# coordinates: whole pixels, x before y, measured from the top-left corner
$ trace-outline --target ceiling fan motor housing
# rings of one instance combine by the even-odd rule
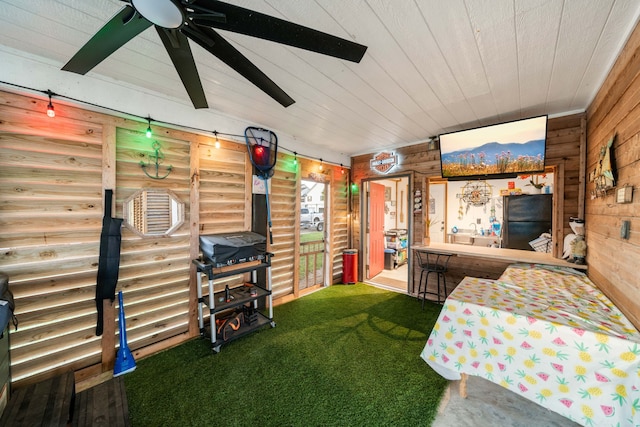
[[[181,27],[185,21],[186,18],[182,9],[179,3],[173,0],[131,0],[131,3],[135,10],[143,16],[147,20],[158,26],[169,29],[176,29]]]

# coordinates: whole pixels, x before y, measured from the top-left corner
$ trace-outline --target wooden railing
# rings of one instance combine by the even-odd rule
[[[302,290],[317,284],[322,284],[324,275],[324,248],[325,244],[324,240],[319,240],[317,241],[313,241],[300,243],[300,259],[299,282],[299,289]]]

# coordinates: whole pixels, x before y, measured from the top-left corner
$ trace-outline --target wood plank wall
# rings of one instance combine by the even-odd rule
[[[246,146],[226,141],[220,142],[220,148],[215,148],[215,145],[199,145],[199,167],[198,171],[199,181],[199,234],[209,234],[247,231],[251,230],[251,188],[247,182],[247,175],[251,177],[251,165],[248,160]]]
[[[350,248],[350,218],[349,195],[350,190],[349,179],[350,175],[348,169],[344,168],[334,168],[332,176],[332,190],[330,193],[331,221],[328,225],[328,230],[331,246],[331,252],[329,258],[332,262],[331,278],[333,283],[342,283],[343,264],[342,255],[345,249]]]
[[[269,250],[275,255],[272,259],[272,291],[275,299],[293,295],[297,285],[297,270],[299,235],[296,231],[296,222],[299,217],[298,213],[299,204],[295,201],[299,199],[300,188],[299,183],[299,171],[297,165],[293,161],[293,157],[280,151],[274,174],[271,179],[270,194],[270,203],[272,224],[273,244],[269,244]]]
[[[149,139],[140,131],[116,128],[116,210],[113,216],[123,217],[123,202],[142,189],[170,190],[185,206],[185,223],[168,236],[142,236],[125,225],[122,230],[121,256],[118,289],[123,291],[129,348],[133,351],[181,334],[188,334],[189,280],[190,258],[189,211],[190,142],[164,136],[156,129],[154,137]],[[173,166],[170,173],[165,179],[153,179],[145,175],[140,165],[141,161],[154,163],[150,156],[155,154],[152,143],[160,143],[161,154],[165,156],[158,175],[163,176],[168,165]],[[155,176],[155,166],[149,166],[149,173]]]
[[[11,364],[12,382],[19,383],[29,376],[38,378],[63,372],[70,366],[77,368],[101,362],[101,340],[96,335],[95,284],[102,215],[102,126],[86,121],[81,117],[73,119],[61,116],[54,122],[43,113],[35,115],[28,100],[5,96],[0,92],[0,248],[0,269],[9,275],[10,288],[14,294],[20,324],[18,331],[11,332]]]
[[[198,235],[251,231],[251,191],[250,180],[252,167],[247,155],[246,146],[232,142],[218,140],[219,148],[216,148],[214,140],[209,144],[200,144],[196,155],[199,159],[197,170],[191,172],[199,177],[199,185],[196,197],[196,203],[199,207],[199,220]],[[216,292],[224,289],[227,284],[231,287],[241,284],[244,280],[248,280],[248,276],[238,275],[214,281],[214,288]],[[207,280],[203,280],[203,296],[208,294]]]
[[[635,29],[587,111],[587,174],[594,170],[600,158],[600,149],[612,136],[616,135],[612,151],[615,162],[618,188],[626,185],[634,187],[633,202],[629,204],[616,204],[615,191],[610,192],[604,197],[590,198],[595,186],[593,182],[587,182],[587,191],[585,224],[588,249],[587,258],[589,276],[640,330],[640,283],[636,269],[640,258],[640,49],[640,24]],[[630,238],[626,240],[620,237],[621,221],[630,221]]]
[[[117,304],[106,304],[105,333],[100,337],[95,335],[96,318],[95,289],[103,211],[103,188],[115,188],[114,216],[123,217],[123,201],[142,188],[167,189],[185,205],[185,222],[170,236],[144,237],[124,227],[118,288],[124,292],[128,343],[137,359],[173,346],[198,335],[195,270],[191,260],[199,255],[199,234],[251,230],[252,169],[244,143],[219,138],[220,148],[215,148],[216,138],[153,125],[154,137],[150,140],[143,135],[148,124],[88,111],[61,101],[55,103],[57,116],[53,119],[46,116],[47,99],[0,92],[0,270],[10,275],[10,287],[16,297],[16,313],[20,322],[19,330],[11,333],[12,382],[15,387],[25,385],[73,369],[77,381],[88,383],[112,370],[118,343]],[[271,181],[271,202],[274,237],[273,282],[276,304],[296,297],[300,188],[300,175],[318,167],[321,162],[306,159],[294,168],[292,156],[280,151],[275,173]],[[330,188],[331,228],[329,258],[337,264],[329,266],[334,283],[339,282],[342,265],[341,253],[348,245],[347,215],[348,173],[342,174],[338,166],[324,164]],[[150,159],[152,141],[159,141],[164,157],[163,165],[172,165],[173,170],[165,180],[153,180],[144,174],[138,163]],[[239,276],[228,280],[235,283],[244,278]],[[226,281],[220,281],[215,287],[224,287]]]
[[[547,137],[546,166],[555,168],[560,179],[554,188],[556,203],[555,214],[562,218],[561,230],[562,234],[556,241],[561,245],[565,234],[571,232],[568,223],[570,217],[582,216],[584,205],[584,171],[581,167],[581,159],[584,155],[585,137],[585,114],[575,114],[556,118],[550,118],[548,122]],[[410,193],[414,194],[417,189],[422,191],[423,202],[428,199],[427,179],[432,178],[440,178],[440,163],[439,150],[428,150],[427,142],[398,149],[394,151],[400,158],[400,163],[387,176],[371,170],[370,162],[377,153],[366,154],[352,158],[352,181],[358,185],[358,190],[352,194],[352,227],[353,245],[362,251],[363,239],[361,235],[361,222],[366,220],[360,216],[362,197],[363,180],[390,178],[401,175],[410,174]],[[449,264],[450,273],[447,279],[451,283],[457,283],[465,276],[497,278],[508,264],[491,262],[479,262],[473,258],[455,257]],[[425,231],[426,209],[422,208],[422,212],[413,215],[410,231],[411,244],[422,244]],[[359,278],[363,278],[364,260],[359,259]],[[415,273],[416,263],[412,263]]]

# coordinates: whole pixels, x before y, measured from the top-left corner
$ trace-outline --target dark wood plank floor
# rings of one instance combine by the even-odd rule
[[[0,421],[0,425],[5,426],[66,426],[73,415],[75,392],[74,374],[70,371],[63,374],[13,391]]]
[[[90,426],[94,427],[107,426],[115,427],[130,426],[128,406],[123,377],[116,377],[77,394],[74,414],[72,425],[80,427]]]

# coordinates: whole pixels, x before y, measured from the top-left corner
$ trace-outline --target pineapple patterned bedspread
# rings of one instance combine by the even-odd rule
[[[603,293],[582,273],[572,269],[532,264],[515,264],[508,267],[498,281],[466,277],[448,297],[420,356],[437,372],[449,380],[461,379],[461,373],[483,377],[585,426],[640,426],[640,333]]]

